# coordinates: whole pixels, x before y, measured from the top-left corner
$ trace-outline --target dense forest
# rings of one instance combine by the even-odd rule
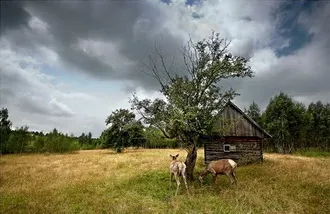
[[[57,153],[72,152],[83,149],[93,149],[110,148],[120,152],[129,147],[140,148],[176,148],[181,147],[179,141],[165,137],[162,131],[152,126],[145,126],[140,120],[136,119],[136,115],[132,112],[126,109],[118,109],[110,114],[105,121],[108,128],[104,130],[99,138],[93,138],[91,133],[83,133],[79,136],[70,135],[61,133],[55,128],[50,132],[45,134],[42,132],[28,130],[28,126],[12,129],[12,123],[9,119],[9,110],[3,107],[0,113],[0,132],[1,154],[16,153],[42,153],[46,152],[53,153]],[[259,124],[267,131],[271,134],[273,138],[264,141],[264,147],[266,151],[282,153],[291,153],[297,150],[309,150],[330,151],[330,103],[313,102],[306,106],[302,103],[295,100],[285,93],[282,92],[271,98],[265,110],[262,113],[257,103],[253,102],[247,109],[244,109],[245,113]]]

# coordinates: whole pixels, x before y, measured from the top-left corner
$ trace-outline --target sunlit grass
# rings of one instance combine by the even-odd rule
[[[169,154],[180,153],[179,159],[184,160],[186,155],[185,150],[171,149],[156,149],[152,150],[127,150],[120,155],[108,150],[81,151],[76,154],[54,155],[7,155],[0,158],[1,175],[0,180],[0,213],[170,213],[330,213],[330,158],[313,158],[289,155],[265,154],[265,162],[261,164],[242,166],[237,169],[238,186],[231,186],[229,180],[223,176],[219,176],[215,184],[211,183],[211,176],[207,177],[203,185],[196,181],[188,183],[191,195],[187,195],[183,184],[177,197],[173,196],[176,188],[175,182],[170,183],[169,168],[170,159]],[[203,151],[199,150],[199,156],[196,167],[196,176],[203,166]]]

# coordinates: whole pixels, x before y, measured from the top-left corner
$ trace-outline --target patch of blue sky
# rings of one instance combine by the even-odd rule
[[[202,1],[200,0],[186,0],[185,4],[187,5],[191,5],[198,4]]]
[[[281,56],[289,55],[302,48],[311,41],[313,35],[308,34],[308,29],[305,29],[298,21],[299,16],[303,13],[310,11],[316,1],[304,1],[288,1],[284,3],[282,7],[278,10],[276,15],[280,16],[280,22],[278,28],[278,34],[282,37],[284,41],[289,39],[289,44],[284,47],[275,47],[277,56]]]
[[[170,0],[159,0],[164,3],[169,4],[173,1]]]
[[[186,0],[185,3],[187,5],[192,5],[197,4],[201,2],[201,0]],[[169,4],[173,1],[171,0],[159,0],[164,3]]]

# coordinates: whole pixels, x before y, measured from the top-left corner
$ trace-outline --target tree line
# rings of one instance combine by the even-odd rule
[[[101,144],[99,139],[92,138],[91,132],[87,133],[89,134],[82,133],[81,136],[77,137],[72,134],[64,134],[60,132],[55,128],[50,132],[45,134],[41,131],[42,132],[34,131],[29,131],[27,126],[23,126],[19,128],[12,129],[12,123],[9,119],[9,110],[3,107],[0,111],[0,150],[1,154],[33,153],[60,153],[73,152],[82,149],[88,149],[101,148]]]
[[[254,101],[245,112],[273,136],[271,139],[265,141],[265,147],[268,151],[272,151],[282,153],[291,153],[297,150],[301,149],[305,150],[316,149],[320,151],[330,151],[330,103],[322,103],[321,101],[313,102],[306,106],[303,103],[295,101],[287,94],[282,92],[270,99],[270,101],[264,112],[261,112],[259,107]]]
[[[176,139],[167,138],[157,127],[142,124],[141,120],[137,120],[135,114],[127,109],[118,109],[111,113],[106,120],[106,125],[111,125],[102,132],[100,138],[92,138],[91,131],[87,134],[83,133],[78,137],[71,135],[61,133],[55,128],[50,132],[45,134],[42,132],[28,130],[28,126],[23,126],[15,130],[11,129],[12,124],[9,119],[9,114],[7,109],[3,108],[0,112],[0,130],[1,154],[13,153],[44,152],[56,153],[71,152],[83,149],[110,148],[120,152],[129,147],[138,148],[178,148],[184,146]],[[309,150],[316,149],[322,151],[330,151],[330,104],[319,101],[313,102],[306,106],[302,103],[296,101],[287,94],[282,92],[271,98],[263,113],[257,103],[253,102],[244,112],[255,121],[263,128],[272,135],[272,138],[264,141],[264,149],[268,151],[282,153],[291,153],[297,150]],[[198,142],[199,147],[203,146],[201,142]]]

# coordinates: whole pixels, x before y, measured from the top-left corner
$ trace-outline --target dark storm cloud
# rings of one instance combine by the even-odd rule
[[[5,1],[1,1],[1,29],[0,34],[2,34],[6,32],[6,30],[14,29],[24,27],[26,27],[30,18],[30,14],[23,8],[21,2],[19,1],[11,1],[7,0]]]
[[[111,80],[115,79],[124,80],[131,80],[135,82],[126,89],[133,90],[136,85],[142,86],[148,89],[155,89],[158,85],[153,79],[139,72],[140,60],[147,60],[148,54],[154,54],[154,44],[160,42],[167,62],[171,62],[173,56],[183,43],[182,38],[174,36],[173,29],[164,28],[164,23],[167,18],[161,8],[146,1],[82,1],[31,1],[27,2],[20,2],[10,5],[17,13],[9,13],[5,16],[1,15],[1,24],[6,20],[5,29],[17,29],[7,33],[7,39],[12,40],[12,46],[20,49],[25,48],[26,54],[40,45],[45,46],[57,53],[61,62],[66,65],[69,71],[74,70],[80,71],[100,79]],[[288,8],[283,11],[276,11],[275,18],[279,20],[278,30],[289,33],[281,35],[286,39],[290,39],[294,33],[291,29],[293,25],[302,25],[305,34],[311,37],[311,41],[306,41],[305,46],[294,47],[296,41],[291,41],[286,56],[281,57],[277,63],[260,72],[252,79],[238,79],[224,82],[225,88],[233,87],[240,93],[242,102],[252,102],[253,100],[261,102],[268,102],[269,98],[283,89],[294,95],[312,95],[316,93],[330,91],[329,76],[329,23],[329,1],[322,1],[315,3],[304,9],[306,0],[292,4],[283,4]],[[107,60],[111,60],[112,55],[108,54],[103,58],[82,50],[78,45],[80,41],[98,41],[116,45],[115,53],[122,55],[124,60],[131,63],[122,69],[118,69]],[[237,54],[249,57],[256,50],[254,40],[252,39],[239,41],[234,49]],[[37,33],[29,27],[22,30],[22,26],[27,26],[33,15],[48,24],[48,34]],[[280,38],[271,44],[273,50],[280,49],[284,38]],[[178,57],[175,69],[182,72],[182,62]],[[107,54],[107,46],[96,49]],[[242,17],[248,24],[252,22],[251,17]],[[266,63],[273,59],[266,59]],[[255,14],[259,14],[256,8]]]
[[[15,43],[20,43],[17,47],[25,47],[30,50],[41,44],[55,51],[68,68],[70,70],[75,70],[82,71],[96,78],[109,79],[130,79],[152,88],[155,86],[154,81],[150,81],[150,77],[143,75],[139,70],[140,60],[145,60],[149,54],[154,51],[154,46],[163,36],[162,43],[162,47],[166,53],[173,53],[177,51],[181,43],[180,38],[175,37],[166,29],[162,28],[165,17],[160,9],[149,3],[144,1],[84,1],[83,3],[78,1],[32,1],[14,5],[21,11],[25,11],[26,16],[22,17],[21,23],[28,23],[30,17],[28,11],[34,16],[45,22],[48,26],[49,35],[42,35],[34,33],[32,30],[23,32],[17,31],[7,37]],[[79,41],[95,41],[110,42],[117,45],[117,54],[124,56],[126,60],[130,61],[131,65],[126,67],[125,70],[118,70],[98,56],[94,56],[78,47]],[[107,52],[100,47],[101,51]],[[11,20],[10,16],[7,20]],[[109,59],[113,56],[109,55]]]

